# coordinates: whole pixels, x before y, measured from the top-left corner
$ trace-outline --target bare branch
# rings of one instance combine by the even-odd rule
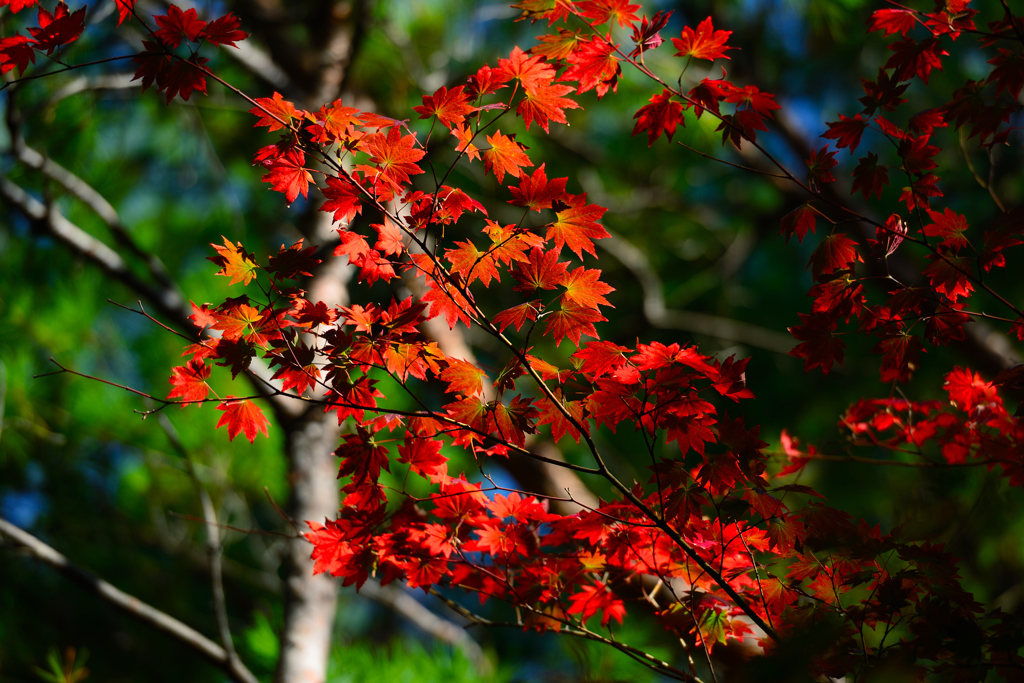
[[[620,261],[637,279],[643,290],[643,312],[649,323],[657,328],[682,330],[761,348],[787,355],[795,343],[789,336],[759,326],[728,318],[701,313],[666,308],[664,299],[662,282],[651,266],[647,256],[637,247],[618,235],[612,234],[611,239],[602,240],[597,244]]]
[[[209,564],[215,616],[220,639],[229,659],[233,662],[238,662],[238,656],[234,648],[228,618],[222,575],[222,550],[219,520],[211,498],[199,479],[195,469],[191,454],[181,441],[177,431],[166,414],[161,412],[157,414],[157,419],[174,450],[178,452],[185,462],[188,473],[199,496],[205,521],[207,540],[206,544]]]
[[[17,157],[24,164],[39,171],[57,182],[71,194],[84,203],[106,224],[115,240],[143,262],[155,280],[168,289],[177,289],[161,260],[153,254],[142,249],[135,240],[121,220],[118,213],[105,197],[83,180],[36,150],[26,145],[23,139],[17,138],[14,144],[14,150]]]
[[[359,593],[378,603],[390,608],[423,631],[460,649],[483,677],[493,674],[493,667],[478,643],[464,629],[453,622],[439,616],[418,601],[406,591],[392,583],[384,587],[372,579],[364,583]]]
[[[55,207],[48,207],[28,194],[19,186],[0,175],[0,197],[19,210],[37,227],[66,246],[74,253],[90,261],[110,277],[121,282],[133,290],[139,296],[152,302],[160,312],[182,328],[190,327],[189,317],[192,313],[191,307],[180,293],[176,286],[156,287],[145,281],[133,272],[117,252],[70,221]],[[254,359],[247,373],[257,391],[269,399],[279,419],[291,419],[300,414],[304,408],[300,403],[273,391],[269,384],[273,373],[264,362]]]
[[[111,584],[69,561],[65,556],[27,532],[0,517],[0,535],[9,539],[15,544],[24,548],[34,557],[55,568],[85,590],[97,595],[129,615],[158,629],[197,651],[238,683],[258,683],[258,679],[236,658],[231,658],[226,650],[189,626],[133,596],[125,593]]]
[[[23,213],[33,224],[81,256],[92,262],[112,278],[121,282],[155,304],[163,314],[178,321],[187,319],[192,311],[176,288],[157,288],[144,281],[135,274],[119,254],[104,243],[86,232],[63,216],[59,209],[47,206],[29,195],[20,187],[4,177],[0,177],[0,196]]]
[[[133,74],[129,72],[115,74],[106,74],[93,77],[80,76],[68,82],[56,90],[52,96],[45,102],[45,106],[52,106],[64,99],[85,92],[101,90],[121,90],[141,87],[142,80],[132,80]]]
[[[250,40],[244,40],[234,46],[239,49],[224,51],[231,57],[278,90],[283,91],[289,88],[291,84],[291,80],[285,70],[275,63],[269,53],[257,46]]]

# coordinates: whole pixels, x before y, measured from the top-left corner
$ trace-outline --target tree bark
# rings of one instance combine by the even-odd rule
[[[285,621],[281,636],[281,646],[276,679],[280,683],[320,683],[325,680],[338,596],[338,582],[328,574],[313,575],[312,547],[302,536],[289,541],[284,565],[285,579]],[[295,521],[299,531],[305,531],[305,521],[321,521],[328,516],[333,517],[339,507],[339,492],[336,479],[337,468],[333,455],[340,433],[335,416],[314,408],[288,427],[286,435],[286,451],[289,464],[289,480],[291,494],[287,512]]]

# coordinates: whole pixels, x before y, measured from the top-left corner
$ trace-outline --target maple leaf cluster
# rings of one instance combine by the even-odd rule
[[[255,126],[279,135],[253,157],[267,184],[291,203],[319,192],[338,232],[332,257],[346,257],[361,283],[391,295],[345,306],[308,299],[301,283],[321,264],[317,249],[298,241],[263,261],[230,239],[213,246],[218,274],[246,291],[217,305],[193,305],[196,338],[170,376],[169,404],[216,403],[229,437],[267,435],[269,423],[253,397],[218,396],[210,384],[214,365],[239,375],[259,356],[273,369],[272,391],[318,405],[346,427],[337,454],[344,500],[336,519],[309,520],[314,568],[360,587],[370,575],[420,588],[453,587],[517,606],[524,629],[571,631],[589,637],[627,618],[627,601],[639,586],[668,632],[709,652],[725,642],[752,638],[769,652],[789,636],[827,622],[836,642],[813,666],[815,677],[841,678],[874,659],[915,663],[919,674],[972,667],[1021,668],[1013,623],[983,610],[961,586],[955,561],[940,545],[909,541],[830,507],[809,487],[784,482],[825,453],[784,433],[776,455],[736,410],[754,394],[745,384],[746,360],[710,358],[688,344],[602,341],[599,328],[613,290],[595,265],[605,209],[576,193],[515,137],[513,113],[526,131],[566,124],[583,93],[614,94],[625,66],[651,79],[657,92],[635,113],[633,134],[646,133],[649,146],[706,114],[717,121],[723,145],[759,149],[780,105],[757,86],[721,77],[684,80],[691,61],[729,60],[731,34],[706,19],[663,40],[671,11],[648,17],[627,0],[522,0],[522,19],[548,22],[536,45],[479,68],[461,84],[440,87],[412,109],[443,141],[421,139],[411,123],[334,102],[308,112],[276,93],[251,100]],[[826,373],[845,358],[844,333],[874,337],[882,382],[907,383],[928,346],[963,339],[973,297],[989,290],[979,275],[1007,265],[1005,252],[1023,243],[1021,210],[1005,211],[978,240],[965,216],[940,202],[937,130],[964,128],[983,148],[1007,142],[1023,83],[1020,46],[1007,47],[1023,29],[1012,13],[980,35],[992,71],[957,90],[946,105],[907,116],[905,93],[915,79],[925,88],[953,41],[976,30],[967,0],[947,0],[930,13],[899,7],[874,11],[868,27],[894,41],[875,81],[864,81],[863,110],[830,123],[799,173],[768,157],[806,197],[781,220],[783,235],[818,240],[810,259],[812,305],[792,329],[795,356]],[[1009,371],[990,382],[967,368],[946,374],[948,403],[868,398],[851,407],[839,422],[852,445],[917,456],[936,455],[949,466],[981,461],[1022,487],[1022,427],[1001,396],[1024,388],[1020,371]],[[207,23],[172,4],[149,31],[135,76],[171,98],[206,91],[209,71],[193,44],[233,45],[245,37],[232,14]],[[469,480],[466,462],[482,470],[490,458],[537,458],[536,439],[579,444],[587,463],[545,462],[605,481],[616,497],[572,514],[556,514],[545,496]],[[52,51],[77,39],[82,23],[61,4],[53,15],[40,10],[39,27],[0,42],[0,70],[25,69],[37,50]],[[524,218],[509,225],[491,218],[504,215],[423,168],[443,154],[455,164],[480,165]],[[865,140],[884,140],[890,147],[861,157],[852,171],[852,192],[881,201],[897,173],[908,180],[894,206],[873,219],[841,206],[831,193],[846,148],[851,157]],[[448,353],[421,331],[435,317],[491,337],[504,365],[496,373]],[[600,449],[602,432],[634,429],[649,448],[646,480],[622,483]],[[865,271],[912,252],[922,255],[919,280],[903,282],[890,275],[883,290],[867,282]],[[661,79],[643,61],[647,52],[673,48],[680,74]],[[902,623],[905,635],[888,646],[867,644],[865,633]],[[1006,300],[1008,332],[1024,341],[1024,315]],[[937,623],[971,635],[974,650],[955,647]],[[130,0],[116,0],[120,20],[141,20]],[[613,30],[633,36],[631,51],[613,41]],[[404,403],[389,399],[387,387],[401,387]],[[13,13],[36,3],[7,0]],[[502,298],[485,296],[492,285],[505,287]],[[871,226],[865,237],[850,224]]]
[[[143,91],[154,85],[165,93],[168,104],[176,95],[187,101],[195,90],[206,94],[206,58],[199,57],[193,48],[187,58],[173,52],[184,42],[237,47],[236,43],[249,35],[240,30],[240,20],[231,13],[209,22],[200,20],[195,8],[184,11],[172,4],[168,8],[168,14],[153,16],[158,29],[144,25],[152,40],[143,40],[145,50],[131,59],[138,65],[133,80],[142,79]],[[16,32],[13,36],[0,39],[0,75],[16,69],[23,75],[30,63],[34,64],[36,51],[50,55],[57,50],[76,41],[85,28],[86,6],[71,13],[67,4],[60,0],[53,14],[41,6],[38,11],[38,26],[26,28],[31,37]],[[142,22],[135,9],[135,0],[113,0],[118,11],[119,25],[127,19],[134,18]],[[39,0],[3,0],[0,9],[6,6],[14,13],[36,5]]]

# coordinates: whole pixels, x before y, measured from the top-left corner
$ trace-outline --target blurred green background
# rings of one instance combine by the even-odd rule
[[[33,378],[54,369],[47,359],[157,395],[165,395],[170,367],[179,363],[182,340],[107,300],[133,305],[138,296],[35,229],[17,210],[0,206],[0,514],[126,591],[148,601],[208,634],[215,634],[197,496],[184,463],[156,419],[139,419],[147,403],[123,390],[67,375]],[[777,235],[780,218],[802,201],[768,179],[707,160],[663,139],[648,149],[644,134],[632,139],[633,114],[655,91],[650,82],[627,68],[616,95],[579,97],[583,109],[569,112],[570,127],[553,124],[551,135],[515,130],[550,177],[569,177],[568,188],[609,209],[603,223],[621,239],[616,250],[599,248],[600,266],[617,290],[600,333],[612,341],[696,342],[707,355],[751,357],[746,382],[759,398],[735,409],[775,447],[782,428],[813,442],[840,447],[837,417],[859,396],[888,396],[893,389],[877,381],[878,358],[865,340],[848,337],[847,363],[826,377],[785,354],[784,334],[809,307],[807,260],[816,240],[787,244]],[[253,129],[248,105],[212,82],[209,95],[165,106],[161,95],[134,87],[96,88],[65,96],[74,79],[129,72],[129,63],[115,63],[31,82],[15,90],[26,141],[90,183],[111,202],[140,246],[160,256],[188,299],[212,303],[236,293],[205,259],[222,234],[263,255],[297,239],[304,202],[286,208],[251,166],[252,153],[276,138]],[[360,42],[345,80],[345,103],[404,119],[425,92],[461,82],[483,62],[493,65],[516,45],[528,47],[547,25],[512,21],[518,12],[501,3],[434,0],[287,3],[277,19],[261,19],[262,2],[196,2],[201,16],[215,17],[230,9],[253,22],[254,39],[306,41],[325,11],[360,25]],[[674,9],[665,39],[711,15],[717,27],[733,30],[731,59],[702,72],[695,64],[685,77],[715,76],[723,65],[735,79],[778,94],[790,132],[814,142],[827,122],[859,111],[860,78],[873,77],[888,53],[879,34],[866,35],[865,18],[880,5],[862,0],[720,0],[644,3],[645,12]],[[1024,525],[1020,492],[980,468],[947,472],[818,462],[799,482],[821,488],[831,504],[888,529],[899,523],[923,536],[936,534],[962,557],[966,585],[984,602],[1017,610],[1021,601]],[[225,677],[168,638],[136,623],[9,547],[0,550],[0,681],[37,681],[51,651],[88,650],[89,681],[218,681]],[[213,428],[219,413],[208,407],[166,411],[226,525],[280,531],[284,525],[262,491],[281,501],[288,491],[280,428],[251,444]],[[330,682],[482,680],[463,654],[420,633],[392,612],[346,588],[338,614]],[[230,618],[241,655],[258,677],[270,679],[276,659],[280,621],[280,538],[228,531],[225,538],[225,578]],[[533,634],[471,630],[498,667],[499,681],[654,680],[644,669],[597,647]],[[964,154],[987,170],[985,154],[961,151],[955,132],[940,132],[947,204],[980,226],[996,212],[964,163]],[[919,111],[940,104],[966,79],[985,75],[985,57],[964,39],[926,89],[915,83],[907,93]],[[72,222],[110,243],[105,227],[88,209],[8,154],[0,157],[0,173],[40,198],[50,198]],[[106,3],[89,3],[92,24],[67,54],[73,63],[129,53],[139,36],[116,31]],[[900,390],[914,399],[940,398],[941,377],[953,364],[970,365],[979,360],[952,348],[927,350],[919,373]],[[449,182],[481,200],[501,223],[508,195],[476,164],[458,169]],[[743,339],[719,337],[693,316],[654,326],[640,302],[660,292],[665,308],[744,323]],[[275,88],[223,49],[207,52],[213,69],[252,96],[269,96]],[[713,120],[689,118],[674,140],[739,163],[750,162],[720,145]],[[1011,148],[995,153],[999,190],[1009,205],[1019,204],[1023,193],[1019,134]],[[617,468],[644,477],[631,434],[602,436]],[[629,642],[672,657],[657,628],[638,614],[620,635]],[[793,169],[803,168],[798,144],[765,134],[765,146]],[[646,64],[673,81],[679,67],[668,46],[645,56]],[[1024,295],[1024,281],[1003,273],[990,282],[1012,301]],[[900,182],[869,210],[882,219],[896,209]],[[503,365],[485,339],[469,335],[481,362]],[[390,297],[386,288],[353,286],[353,300]],[[838,175],[845,196],[854,159],[843,150]],[[226,372],[214,372],[214,387],[229,394]],[[0,94],[0,113],[10,115],[12,90]],[[10,128],[0,126],[0,150],[10,151]],[[978,22],[998,16],[991,2]]]

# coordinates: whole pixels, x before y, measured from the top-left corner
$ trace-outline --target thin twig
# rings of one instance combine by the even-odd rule
[[[165,413],[158,413],[157,420],[172,446],[185,461],[189,476],[192,481],[200,500],[206,525],[207,539],[206,543],[208,556],[215,617],[221,642],[229,658],[233,663],[239,659],[234,647],[228,618],[222,573],[222,545],[219,532],[218,515],[209,494],[198,477],[191,454],[181,441],[177,431]]]
[[[65,556],[27,532],[0,517],[0,536],[10,539],[13,543],[26,549],[34,557],[56,569],[85,590],[95,594],[129,615],[158,629],[198,652],[238,683],[258,683],[258,679],[236,658],[232,658],[225,649],[189,626],[133,596],[122,591],[111,584],[69,561]]]

